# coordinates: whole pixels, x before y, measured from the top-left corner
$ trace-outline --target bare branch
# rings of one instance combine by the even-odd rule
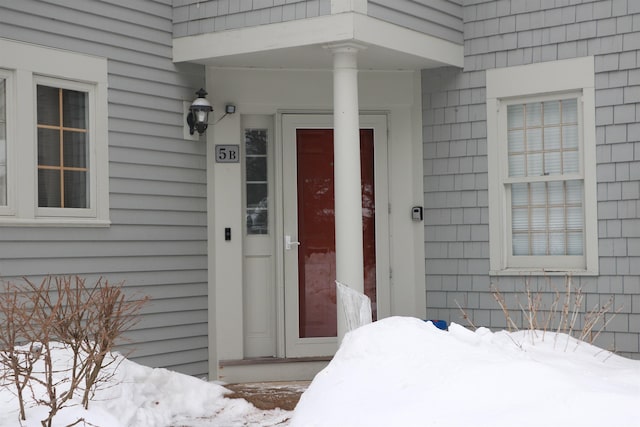
[[[91,286],[87,286],[86,279],[75,276],[59,277],[47,277],[37,284],[25,278],[22,285],[7,283],[4,290],[0,292],[0,366],[4,368],[2,375],[16,391],[20,405],[19,419],[25,420],[25,390],[31,390],[31,396],[36,404],[48,407],[49,411],[48,417],[41,421],[42,427],[50,427],[56,414],[80,393],[85,410],[100,383],[108,380],[109,376],[101,374],[103,368],[114,362],[107,358],[120,336],[137,322],[137,315],[149,298],[129,299],[125,294],[122,282],[114,285],[100,278]],[[52,357],[57,342],[71,352],[70,366],[60,373]],[[36,395],[34,385],[43,386],[45,395]],[[36,361],[44,366],[41,372],[34,372]],[[27,350],[18,346],[19,340],[30,344]],[[86,421],[78,420],[74,425]]]

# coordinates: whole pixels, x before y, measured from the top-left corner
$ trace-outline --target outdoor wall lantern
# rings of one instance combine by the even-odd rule
[[[186,119],[189,126],[190,135],[193,135],[196,129],[201,136],[205,132],[208,126],[208,114],[213,111],[213,109],[210,103],[205,97],[208,93],[202,88],[195,93],[199,96],[194,100],[189,108],[189,112]]]

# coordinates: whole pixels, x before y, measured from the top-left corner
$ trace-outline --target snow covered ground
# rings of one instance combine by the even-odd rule
[[[80,418],[100,427],[124,427],[287,426],[295,427],[346,426],[471,426],[475,427],[578,426],[640,426],[640,362],[622,358],[564,335],[496,332],[482,328],[474,332],[455,324],[450,325],[449,331],[442,331],[418,319],[394,317],[365,326],[347,335],[335,358],[314,380],[293,413],[285,411],[259,411],[243,400],[224,398],[224,387],[162,369],[152,369],[124,360],[107,387],[98,393],[88,412],[83,411],[79,405],[66,409],[56,420],[55,426],[65,426]],[[18,427],[16,398],[5,388],[0,388],[0,427]],[[44,410],[33,405],[28,409],[29,419],[23,426],[37,427]],[[63,363],[64,351],[55,356]]]
[[[89,406],[89,410],[85,411],[77,399],[54,418],[54,427],[65,427],[83,418],[87,423],[80,422],[77,426],[122,427],[198,427],[267,426],[278,425],[292,416],[290,412],[281,410],[263,411],[257,409],[243,399],[230,399],[223,397],[228,390],[219,385],[164,369],[153,369],[121,358],[106,370],[111,371],[118,366],[109,381],[102,386]],[[40,420],[47,417],[47,410],[31,403],[27,411],[27,421],[20,424],[18,420],[18,405],[16,397],[5,387],[0,387],[0,427],[41,427]],[[58,348],[54,357],[58,370],[64,370],[70,358],[70,352]],[[61,383],[60,390],[64,389],[65,385]]]
[[[331,364],[316,377],[300,400],[290,426],[429,426],[464,427],[589,426],[640,426],[640,362],[622,358],[564,335],[496,332],[481,328],[474,332],[453,323],[447,332],[417,319],[394,317],[364,326],[347,335]]]

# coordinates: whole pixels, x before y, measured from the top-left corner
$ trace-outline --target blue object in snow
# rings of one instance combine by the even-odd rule
[[[436,320],[428,319],[424,321],[427,321],[432,322],[434,326],[435,326],[439,329],[444,330],[448,330],[448,326],[446,321],[444,320]]]

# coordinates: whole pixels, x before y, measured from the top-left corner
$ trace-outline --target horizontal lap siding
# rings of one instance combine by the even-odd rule
[[[463,25],[461,0],[368,0],[368,15],[377,18],[427,34],[459,44],[463,43]]]
[[[149,295],[152,301],[144,308],[140,321],[129,334],[130,342],[122,349],[131,350],[132,359],[153,366],[169,367],[193,375],[207,375],[207,260],[206,237],[206,166],[204,143],[183,140],[183,101],[193,99],[195,90],[205,84],[202,67],[172,64],[172,1],[142,1],[113,0],[107,1],[66,0],[46,1],[22,0],[0,2],[0,37],[79,52],[108,58],[110,209],[111,226],[106,228],[27,228],[5,227],[0,230],[0,275],[5,278],[27,276],[37,281],[46,274],[77,274],[88,277],[91,282],[101,275],[113,282],[125,281],[130,295]]]
[[[490,292],[493,283],[505,294],[513,317],[521,326],[523,318],[515,298],[526,304],[523,292],[527,282],[532,290],[542,290],[549,308],[554,288],[564,291],[564,278],[489,277],[489,227],[487,190],[486,69],[587,56],[595,56],[596,149],[597,159],[596,173],[598,206],[599,277],[573,277],[574,285],[582,287],[587,307],[601,306],[613,296],[615,307],[621,310],[600,336],[599,345],[636,358],[640,357],[640,124],[640,2],[636,0],[531,1],[527,0],[467,0],[464,7],[465,63],[464,70],[451,68],[423,71],[425,227],[427,314],[432,317],[466,324],[460,305],[477,325],[498,328],[507,327],[505,317]]]
[[[173,20],[174,24],[173,29],[175,37],[180,37],[247,27],[288,21],[309,18],[330,14],[331,0],[210,0],[206,1],[184,0],[174,1]]]

